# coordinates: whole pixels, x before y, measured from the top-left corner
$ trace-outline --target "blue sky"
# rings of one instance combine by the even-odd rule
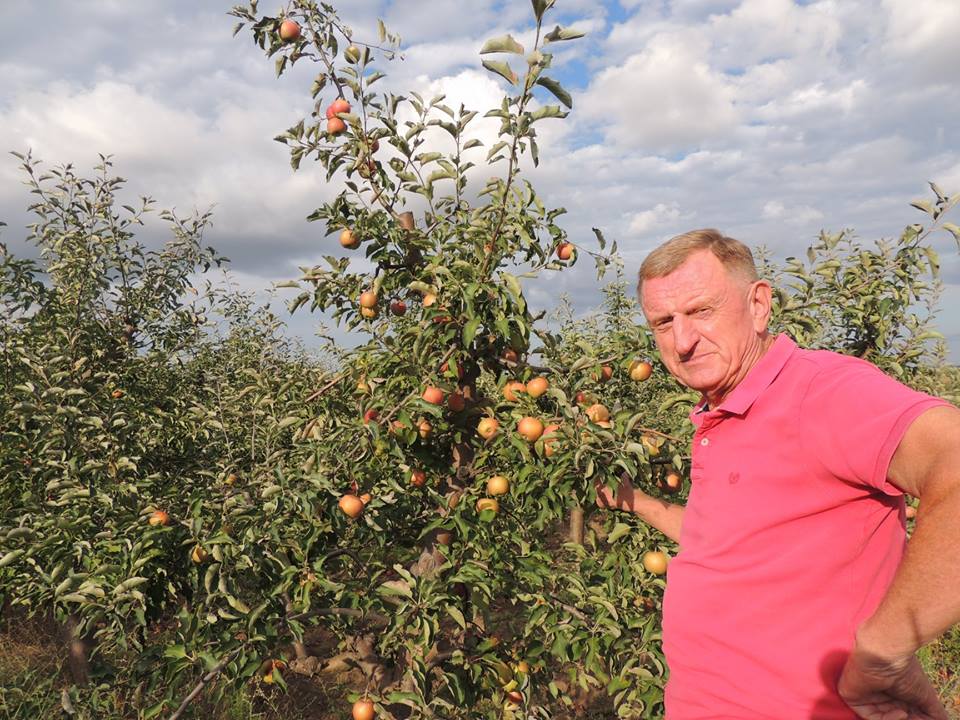
[[[554,21],[583,28],[588,36],[557,51],[556,72],[575,98],[569,118],[542,124],[541,165],[531,176],[548,205],[567,207],[565,226],[574,241],[590,244],[594,225],[619,242],[629,276],[656,243],[691,228],[713,226],[782,257],[802,252],[821,229],[854,228],[864,240],[897,236],[905,225],[923,219],[907,203],[927,194],[926,182],[933,179],[949,192],[960,193],[960,2],[952,0],[558,0]],[[69,162],[92,169],[98,152],[112,154],[117,172],[129,179],[129,198],[146,193],[182,212],[214,206],[214,225],[205,238],[232,261],[232,282],[264,298],[272,283],[289,279],[336,243],[304,217],[335,192],[315,166],[291,172],[284,148],[271,139],[310,110],[308,73],[297,71],[276,81],[272,65],[244,34],[233,39],[228,1],[148,0],[52,0],[0,3],[0,133],[6,150],[27,150],[50,164]],[[359,37],[374,38],[377,16],[404,38],[404,60],[390,66],[389,89],[443,92],[481,112],[496,104],[504,88],[480,67],[478,50],[486,38],[509,32],[529,43],[530,9],[528,0],[353,0],[340,8]],[[945,285],[938,325],[948,336],[952,360],[960,363],[960,252],[946,233],[933,239],[942,260]],[[566,292],[584,312],[600,303],[592,262],[575,269],[529,287],[533,306],[550,307]],[[28,196],[20,184],[14,157],[0,155],[0,218],[9,223],[1,238],[20,252]],[[321,318],[300,313],[289,320],[291,333],[309,339]],[[144,238],[155,245],[165,239],[161,222],[146,227]],[[277,11],[281,3],[260,3],[264,11]]]

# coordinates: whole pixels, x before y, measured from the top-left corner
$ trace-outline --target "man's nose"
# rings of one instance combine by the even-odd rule
[[[692,322],[682,316],[674,317],[673,324],[673,329],[675,350],[680,357],[684,357],[690,354],[693,350],[699,338],[699,336]]]

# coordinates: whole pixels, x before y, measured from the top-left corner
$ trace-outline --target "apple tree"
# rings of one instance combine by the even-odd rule
[[[286,477],[282,498],[315,505],[317,528],[332,527],[338,555],[302,553],[298,569],[305,581],[291,593],[287,626],[298,639],[319,621],[339,635],[343,652],[335,658],[297,656],[289,669],[313,675],[337,663],[358,668],[363,680],[353,701],[372,701],[382,717],[545,717],[599,689],[621,716],[651,717],[659,713],[665,669],[657,645],[659,579],[638,565],[642,553],[611,553],[611,546],[629,534],[648,544],[651,531],[623,522],[565,543],[566,525],[595,504],[595,482],[616,484],[624,471],[653,488],[668,466],[681,473],[684,463],[668,433],[654,430],[655,415],[611,399],[623,384],[642,382],[653,370],[650,343],[622,318],[616,337],[593,345],[585,337],[563,343],[543,328],[543,313],[532,313],[522,280],[564,270],[589,253],[602,274],[616,252],[597,232],[597,250],[570,241],[559,222],[564,210],[547,208],[523,172],[539,160],[538,127],[564,117],[573,100],[551,72],[554,46],[581,36],[571,29],[546,24],[553,2],[533,0],[533,44],[526,48],[508,34],[485,43],[483,66],[509,87],[501,103],[485,113],[446,105],[443,98],[374,90],[384,77],[382,61],[397,52],[398,41],[381,23],[377,43],[362,42],[328,5],[292,1],[279,16],[259,15],[256,3],[231,10],[282,74],[298,63],[314,62],[314,111],[276,138],[288,146],[294,169],[315,160],[343,190],[308,218],[324,224],[332,250],[286,286],[299,290],[289,306],[321,311],[368,340],[341,358],[343,369],[300,408],[300,436],[314,454],[301,477]],[[477,128],[484,117],[496,120],[490,138]],[[535,338],[543,344],[541,364],[534,362]],[[577,393],[597,395],[589,405],[576,402]],[[662,453],[667,465],[650,462]]]

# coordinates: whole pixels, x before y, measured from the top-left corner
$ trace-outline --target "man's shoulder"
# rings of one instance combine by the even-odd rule
[[[864,359],[834,351],[819,349],[809,349],[798,347],[791,360],[799,369],[813,374],[826,373],[878,373],[883,374],[882,370],[872,363]]]
[[[868,402],[874,394],[913,394],[917,391],[888,374],[876,365],[864,359],[834,351],[805,349],[798,347],[789,364],[795,377],[805,386],[804,401],[809,403],[814,396],[828,402],[836,403],[845,401]]]

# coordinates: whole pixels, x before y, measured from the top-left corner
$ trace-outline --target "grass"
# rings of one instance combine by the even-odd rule
[[[56,640],[55,628],[48,622],[18,618],[0,627],[0,676],[5,680],[0,686],[0,720],[124,720],[138,718],[138,708],[132,702],[132,691],[119,680],[113,685],[94,685],[80,692],[70,686],[64,649]],[[349,705],[346,698],[351,688],[337,680],[323,681],[287,673],[288,693],[253,685],[226,692],[216,705],[199,701],[186,716],[208,720],[338,720],[347,715]],[[960,625],[923,649],[918,653],[922,664],[941,694],[953,718],[960,720]],[[612,716],[605,698],[597,698],[596,707],[556,713],[557,720],[596,720]],[[62,704],[65,695],[73,709],[73,714],[64,714]]]

